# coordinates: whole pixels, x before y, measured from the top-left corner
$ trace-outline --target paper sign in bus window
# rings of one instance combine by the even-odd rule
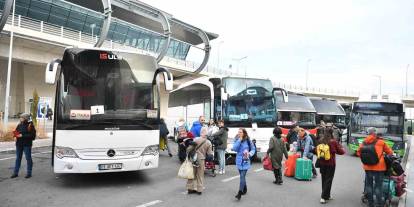
[[[70,120],[90,120],[91,118],[91,111],[89,110],[71,110],[70,113]]]
[[[104,111],[104,106],[102,105],[97,105],[95,106],[91,106],[91,115],[95,115],[102,114],[106,113]]]

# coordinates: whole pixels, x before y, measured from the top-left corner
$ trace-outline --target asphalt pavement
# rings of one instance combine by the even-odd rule
[[[50,147],[36,148],[33,153],[34,164],[33,177],[25,180],[25,161],[23,157],[22,168],[19,177],[15,179],[9,179],[14,163],[14,153],[0,153],[0,206],[57,206],[61,207],[68,206],[123,206],[127,207],[146,206],[163,207],[171,206],[184,207],[189,206],[193,207],[232,206],[270,206],[303,207],[324,206],[319,203],[321,188],[321,181],[320,177],[310,181],[298,181],[294,179],[284,177],[284,186],[278,186],[272,183],[273,179],[273,173],[269,171],[264,171],[260,163],[255,163],[247,176],[248,193],[238,202],[234,197],[238,189],[238,173],[234,165],[227,166],[226,174],[212,177],[206,172],[206,188],[202,195],[187,195],[185,187],[186,180],[177,178],[177,171],[180,165],[176,155],[172,158],[168,157],[167,152],[161,152],[159,168],[145,171],[103,174],[57,175],[53,173],[50,163],[51,151]],[[363,178],[364,174],[358,158],[347,155],[337,157],[337,166],[332,193],[334,200],[329,202],[328,206],[337,207],[354,207],[363,206],[360,199],[363,186]]]

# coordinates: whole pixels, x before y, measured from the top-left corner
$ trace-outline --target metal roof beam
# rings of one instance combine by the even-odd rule
[[[0,20],[0,31],[1,33],[5,25],[10,14],[13,3],[13,0],[5,0],[4,9],[3,7],[3,12],[1,13]]]

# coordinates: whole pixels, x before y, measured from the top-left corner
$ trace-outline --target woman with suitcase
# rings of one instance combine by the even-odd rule
[[[276,127],[273,131],[273,135],[270,139],[269,144],[269,148],[267,152],[271,160],[274,174],[275,180],[273,183],[278,185],[282,185],[283,182],[282,177],[282,170],[281,172],[283,156],[287,159],[288,159],[288,155],[285,143],[281,138],[282,131],[280,127]]]

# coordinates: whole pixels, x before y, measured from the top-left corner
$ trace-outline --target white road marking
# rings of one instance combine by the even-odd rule
[[[152,201],[141,205],[135,207],[147,207],[152,206],[163,202],[160,200],[154,200],[156,201]]]
[[[223,179],[222,182],[228,182],[235,179],[239,178],[241,176],[237,175],[239,176],[234,176],[229,178]]]
[[[260,168],[253,171],[256,172],[256,173],[264,170],[264,168]]]
[[[16,157],[15,156],[13,157],[1,158],[0,161],[2,161],[6,160],[15,159]],[[34,155],[41,154],[45,154],[53,152],[51,151],[47,151],[45,152],[33,153],[32,156]]]

